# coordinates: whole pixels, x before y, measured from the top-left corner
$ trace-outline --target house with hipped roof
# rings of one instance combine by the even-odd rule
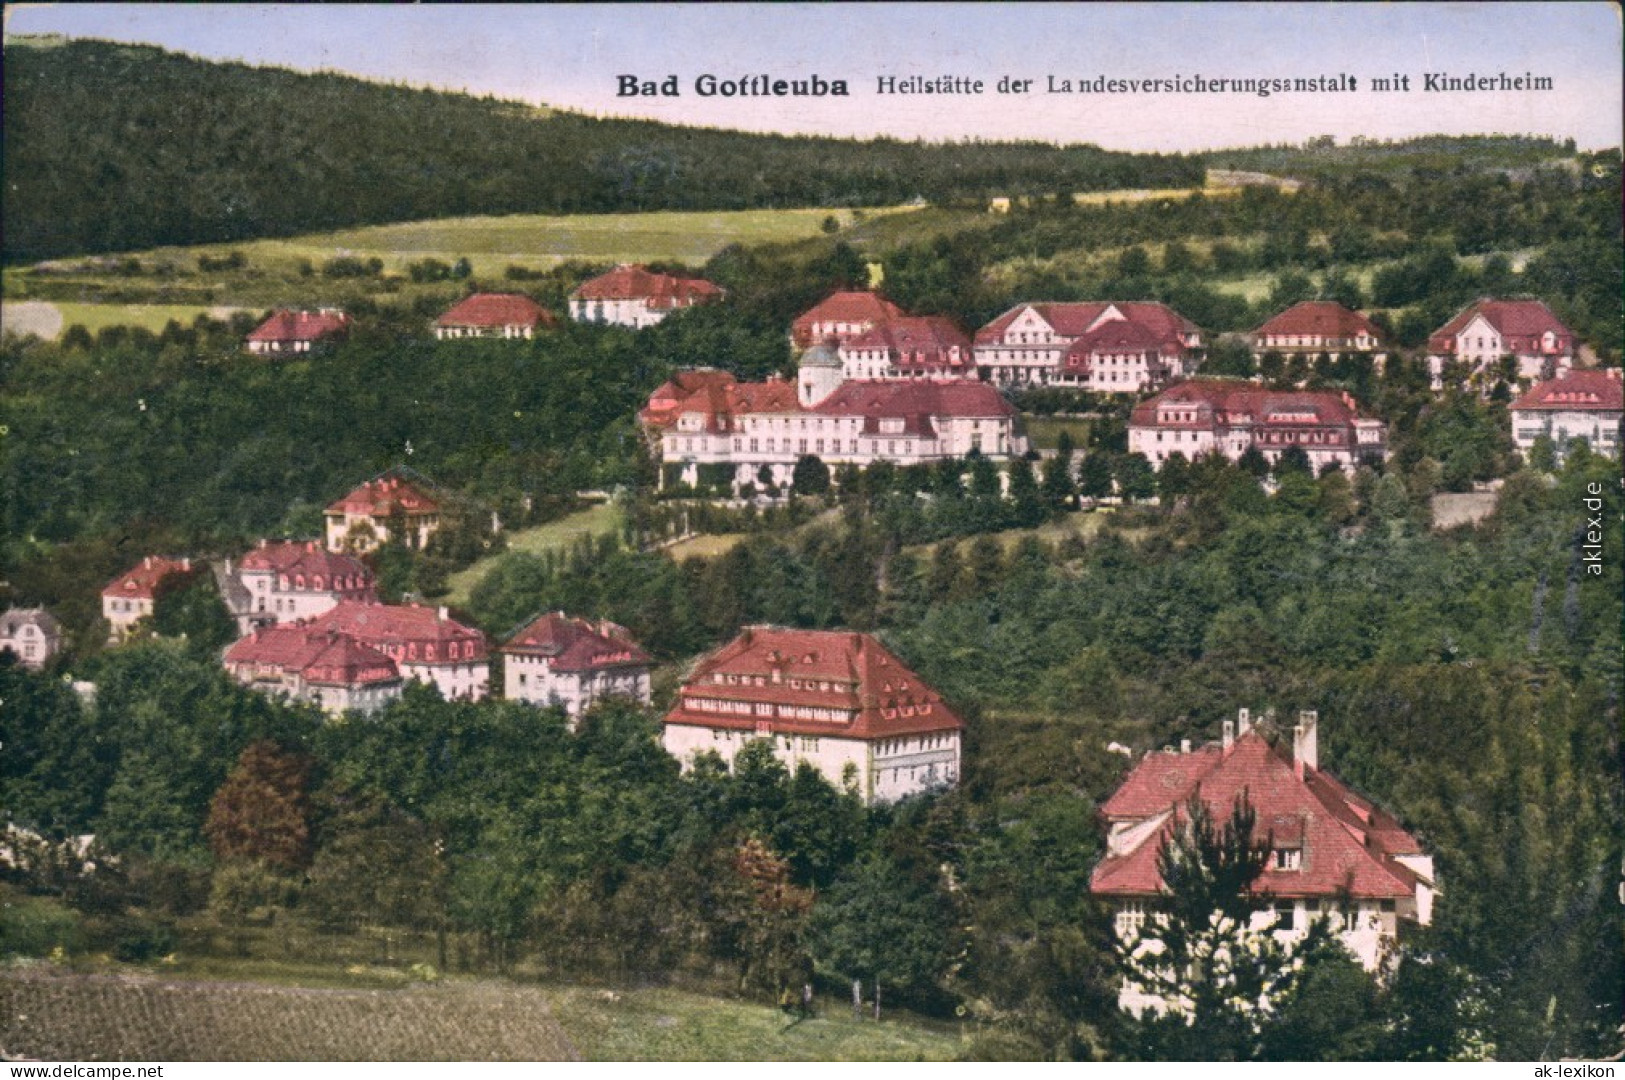
[[[640,265],[622,264],[610,272],[588,280],[571,293],[568,300],[571,318],[577,322],[606,323],[639,329],[657,324],[676,311],[699,305],[717,302],[724,298],[725,291],[709,281],[654,272]]]
[[[1560,458],[1575,440],[1585,438],[1593,451],[1619,459],[1623,424],[1625,420],[1625,386],[1620,368],[1570,370],[1558,377],[1537,384],[1510,405],[1514,442],[1526,455],[1540,436],[1552,439]]]
[[[344,601],[375,600],[373,572],[358,557],[326,550],[319,541],[273,541],[262,539],[255,547],[237,559],[227,559],[215,566],[216,578],[229,614],[237,621],[239,635],[247,634],[255,627],[315,618]]]
[[[1339,391],[1272,390],[1247,381],[1196,379],[1176,384],[1133,408],[1128,427],[1129,452],[1143,454],[1157,469],[1175,452],[1190,460],[1215,451],[1235,462],[1249,449],[1258,449],[1273,466],[1289,448],[1302,449],[1315,473],[1331,464],[1350,472],[1361,463],[1381,461],[1386,453],[1386,427],[1379,421],[1360,417],[1353,398]]]
[[[1098,811],[1109,829],[1106,852],[1091,874],[1090,891],[1112,903],[1117,935],[1127,941],[1155,938],[1155,901],[1165,891],[1159,868],[1159,853],[1187,823],[1189,802],[1198,800],[1215,823],[1225,823],[1243,796],[1256,814],[1253,841],[1265,850],[1265,868],[1250,888],[1260,904],[1250,928],[1274,933],[1284,943],[1303,937],[1313,920],[1330,920],[1339,939],[1367,970],[1375,969],[1406,926],[1428,926],[1436,890],[1432,860],[1415,837],[1390,814],[1319,767],[1317,713],[1302,711],[1287,738],[1272,741],[1244,708],[1235,721],[1224,721],[1222,740],[1193,749],[1189,742],[1145,754]],[[1119,1004],[1134,1012],[1164,1004],[1133,983],[1124,983]]]
[[[370,599],[345,599],[303,625],[314,632],[335,631],[375,650],[392,660],[403,678],[434,686],[445,700],[484,700],[489,690],[490,663],[486,637],[481,631],[452,617],[447,607],[431,607],[415,604],[383,604]]]
[[[714,753],[730,766],[739,752],[752,742],[765,741],[788,769],[811,765],[837,788],[851,784],[866,804],[894,801],[916,793],[957,784],[960,774],[963,721],[943,699],[873,635],[844,631],[814,631],[752,625],[728,644],[698,660],[663,722],[662,744],[688,768],[698,754]]]
[[[373,713],[400,695],[403,680],[399,668],[388,655],[332,627],[319,629],[303,624],[286,624],[256,629],[227,648],[222,659],[228,673],[241,684],[270,695],[314,704],[330,715],[338,716],[348,712]]]
[[[896,320],[908,317],[900,307],[873,291],[842,290],[835,292],[793,320],[790,334],[792,347],[799,351],[832,341],[838,346]]]
[[[1447,365],[1459,365],[1467,382],[1476,382],[1487,391],[1497,379],[1496,363],[1510,356],[1515,362],[1515,378],[1525,383],[1553,378],[1574,365],[1576,344],[1574,333],[1541,300],[1482,298],[1467,306],[1429,337],[1427,345],[1429,371],[1434,390],[1442,389]]]
[[[254,354],[280,356],[308,354],[322,344],[338,340],[348,335],[352,321],[344,311],[332,308],[313,310],[278,309],[248,335],[245,343],[248,350]]]
[[[395,469],[367,481],[325,508],[325,544],[330,551],[364,553],[390,542],[398,529],[406,546],[421,549],[439,525],[443,502],[430,483],[408,470]]]
[[[1296,304],[1272,317],[1249,335],[1252,353],[1255,360],[1272,351],[1287,355],[1304,354],[1325,355],[1333,361],[1349,353],[1369,353],[1379,361],[1387,356],[1383,332],[1367,316],[1334,301],[1312,300]]]
[[[1204,344],[1200,329],[1166,304],[1148,301],[1086,301],[1082,302],[1030,302],[1017,305],[977,332],[974,341],[974,358],[982,378],[1000,387],[1055,385],[1115,393],[1135,393],[1160,386],[1190,374],[1200,360]]]
[[[625,628],[606,620],[592,621],[552,611],[533,620],[514,633],[498,650],[503,656],[504,698],[544,707],[562,707],[572,723],[595,702],[608,697],[623,697],[645,705],[651,702],[650,674],[653,662]]]
[[[137,565],[117,578],[102,590],[102,613],[110,627],[109,644],[116,644],[130,635],[140,620],[153,616],[156,601],[162,593],[183,585],[195,571],[190,557],[171,559],[160,556],[147,556]]]
[[[556,324],[556,318],[530,297],[515,293],[475,293],[461,300],[437,319],[433,329],[436,338],[441,340],[475,338],[530,339],[540,330]]]

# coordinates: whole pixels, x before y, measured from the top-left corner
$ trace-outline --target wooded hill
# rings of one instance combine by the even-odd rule
[[[1096,147],[997,142],[953,144],[776,136],[587,117],[497,99],[372,83],[349,77],[209,62],[155,48],[97,41],[23,37],[8,40],[4,48],[5,256],[6,261],[289,234],[326,228],[463,215],[878,205],[1003,195],[1201,184],[1204,168],[1194,157],[1109,153]]]

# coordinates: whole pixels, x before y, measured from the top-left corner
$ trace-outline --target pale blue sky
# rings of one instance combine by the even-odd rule
[[[1090,142],[1121,149],[1184,150],[1300,139],[1319,134],[1392,138],[1425,133],[1517,132],[1572,137],[1587,148],[1620,145],[1622,48],[1619,9],[1607,1],[1586,3],[1258,4],[583,5],[579,6],[16,4],[6,6],[7,34],[52,32],[155,44],[199,55],[458,89],[589,111],[758,130],[934,138],[1017,137]],[[1402,71],[1419,80],[1429,72],[1551,76],[1555,89],[1538,93],[1251,95],[997,95],[990,90],[1001,74],[1033,79],[1041,89],[1047,77],[1280,77],[1348,73],[1362,81]],[[848,99],[703,99],[693,95],[693,78],[706,71],[725,78],[748,74],[845,78],[854,94]],[[976,99],[876,96],[877,75],[950,75],[982,78],[991,92]],[[616,74],[679,75],[684,96],[656,100],[616,98]]]

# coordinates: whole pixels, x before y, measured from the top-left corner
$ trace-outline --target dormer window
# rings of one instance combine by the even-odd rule
[[[1279,871],[1294,871],[1301,870],[1301,848],[1282,848],[1274,848],[1272,855],[1272,869]]]

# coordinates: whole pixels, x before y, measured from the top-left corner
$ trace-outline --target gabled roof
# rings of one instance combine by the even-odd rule
[[[301,574],[310,583],[319,578],[329,585],[335,581],[350,578],[369,585],[373,579],[372,571],[361,561],[351,556],[329,552],[317,541],[261,541],[259,545],[244,555],[239,563],[239,572],[269,572],[297,579]]]
[[[172,575],[190,573],[192,569],[190,558],[174,560],[159,556],[148,556],[139,564],[116,579],[102,590],[101,596],[111,598],[154,598],[165,579]]]
[[[342,311],[327,309],[316,311],[278,309],[246,337],[249,342],[313,342],[346,333],[350,325],[350,317]]]
[[[615,269],[585,282],[569,295],[574,300],[645,300],[651,309],[666,309],[691,305],[721,299],[725,290],[704,279],[684,278],[650,271],[640,265],[622,264]]]
[[[529,327],[555,324],[555,317],[530,297],[513,293],[476,293],[465,298],[440,316],[435,325],[441,327],[472,327],[486,329],[514,326]]]
[[[871,327],[877,324],[904,317],[904,312],[892,302],[871,291],[837,291],[792,321],[791,336],[797,347],[806,348],[813,344],[814,325],[821,323],[857,324]]]
[[[932,433],[930,420],[952,417],[997,418],[1016,416],[1015,408],[990,384],[979,382],[935,382],[847,381],[808,411],[827,416],[862,416],[865,420],[865,433],[878,433],[881,419],[904,419],[906,433]]]
[[[735,384],[736,378],[730,373],[713,369],[694,369],[677,372],[652,393],[645,407],[638,413],[641,423],[656,426],[670,426],[684,409],[684,405],[693,395],[704,392],[711,405],[710,413],[726,408],[725,388]]]
[[[970,339],[949,319],[939,316],[901,316],[875,325],[865,332],[850,338],[841,345],[841,350],[884,350],[892,361],[900,367],[943,367],[973,368]]]
[[[1439,354],[1454,353],[1455,337],[1477,317],[1481,317],[1501,335],[1507,348],[1522,350],[1528,348],[1549,331],[1556,335],[1560,346],[1566,347],[1574,335],[1542,301],[1530,299],[1517,300],[1480,299],[1462,310],[1429,338],[1428,345],[1429,352]]]
[[[378,650],[334,629],[317,629],[304,625],[279,625],[256,630],[227,648],[223,661],[229,666],[244,666],[302,676],[307,682],[329,685],[357,686],[400,681],[400,673],[393,660]]]
[[[13,608],[0,612],[0,637],[14,638],[23,625],[32,625],[48,636],[60,635],[60,624],[49,612],[42,608]]]
[[[1365,335],[1381,340],[1383,334],[1363,313],[1351,310],[1334,301],[1303,301],[1276,315],[1253,332],[1255,337],[1289,335],[1349,338]]]
[[[414,605],[394,605],[346,600],[306,624],[312,631],[335,630],[399,659],[404,655],[396,650],[408,645],[474,645],[469,655],[440,653],[438,658],[447,662],[466,662],[486,659],[487,654],[485,634],[452,618],[446,610]]]
[[[1126,826],[1166,816],[1159,827],[1145,831],[1129,849],[1109,852],[1091,874],[1091,891],[1102,895],[1152,896],[1162,889],[1157,864],[1160,847],[1184,824],[1184,807],[1193,796],[1200,799],[1217,825],[1227,821],[1236,801],[1244,792],[1256,813],[1255,842],[1271,836],[1275,846],[1300,850],[1298,870],[1267,868],[1255,884],[1255,892],[1286,898],[1307,897],[1401,898],[1414,896],[1418,875],[1395,858],[1423,851],[1414,838],[1392,817],[1323,771],[1305,765],[1301,779],[1292,759],[1255,729],[1239,737],[1229,749],[1213,743],[1189,753],[1162,751],[1145,755],[1099,811],[1109,821]]]
[[[1193,379],[1178,383],[1137,405],[1131,414],[1130,425],[1142,427],[1210,428],[1214,426],[1262,425],[1283,426],[1302,424],[1344,426],[1353,424],[1359,419],[1351,398],[1339,392],[1326,390],[1271,390],[1250,382],[1235,380]],[[1170,404],[1189,405],[1193,419],[1175,424],[1162,423],[1158,420],[1159,410]]]
[[[816,631],[754,626],[745,628],[732,642],[700,659],[680,692],[678,703],[665,717],[666,724],[753,731],[765,726],[773,732],[838,738],[877,739],[962,729],[963,722],[929,686],[872,635],[842,631]],[[749,710],[714,710],[705,703],[712,701],[786,706],[829,711],[842,718],[831,720],[756,716]]]
[[[1194,323],[1163,303],[1148,301],[1081,301],[1077,302],[1033,302],[1016,305],[976,333],[975,344],[1002,344],[1006,331],[1026,310],[1033,309],[1061,338],[1076,339],[1090,331],[1102,318],[1115,312],[1122,320],[1142,327],[1172,351],[1183,347],[1180,336],[1197,334],[1200,330]]]
[[[552,671],[581,672],[614,668],[649,666],[653,661],[632,639],[625,629],[607,621],[594,622],[553,611],[539,617],[516,633],[497,650],[502,653],[544,657],[549,659]]]
[[[1618,412],[1625,411],[1625,385],[1620,368],[1606,369],[1572,369],[1557,378],[1536,384],[1509,407],[1514,411],[1579,411]]]
[[[398,512],[407,515],[418,515],[434,513],[440,509],[440,502],[426,491],[424,486],[396,472],[389,472],[366,482],[326,507],[325,514],[368,515],[376,519],[388,518]]]

